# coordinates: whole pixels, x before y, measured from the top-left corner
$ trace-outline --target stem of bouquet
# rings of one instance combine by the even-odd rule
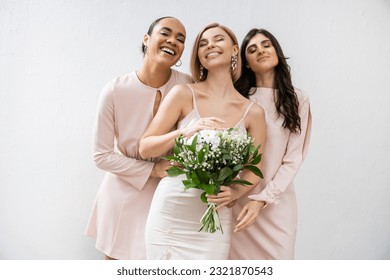
[[[218,211],[214,211],[215,207],[216,207],[216,203],[209,203],[206,211],[202,217],[200,221],[202,225],[200,229],[198,231],[208,232],[213,233],[219,230],[223,233],[223,231],[219,216]]]

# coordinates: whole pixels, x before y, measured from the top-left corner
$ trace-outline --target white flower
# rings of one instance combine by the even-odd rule
[[[222,130],[201,130],[185,140],[181,135],[175,149],[174,156],[175,160],[184,168],[182,169],[187,176],[187,180],[182,181],[187,188],[193,188],[195,183],[197,188],[202,188],[205,193],[217,192],[221,184],[225,183],[229,184],[237,173],[233,173],[234,175],[224,181],[218,181],[220,170],[227,168],[231,170],[235,167],[235,172],[238,172],[237,166],[242,166],[248,163],[250,153],[249,148],[254,145],[251,137],[242,131],[236,128],[231,128]],[[214,232],[217,230],[222,230],[217,213],[209,207],[202,219],[202,230],[209,232]],[[203,184],[209,184],[214,185],[215,189],[203,189]],[[196,136],[195,150],[191,146]],[[195,176],[196,180],[191,179]],[[197,174],[202,171],[201,175]],[[244,160],[246,157],[247,161]]]

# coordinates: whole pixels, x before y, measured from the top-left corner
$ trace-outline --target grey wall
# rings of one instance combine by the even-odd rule
[[[180,18],[187,27],[187,44],[180,69],[187,73],[189,69],[189,56],[196,33],[209,22],[219,22],[233,28],[240,41],[251,27],[265,27],[278,38],[290,60],[295,86],[304,90],[310,97],[313,116],[313,130],[309,154],[296,180],[299,205],[299,223],[296,255],[297,259],[390,259],[390,171],[389,95],[390,67],[390,1],[380,0],[303,1],[264,0],[232,1],[221,0],[183,1],[70,1],[16,1],[0,0],[0,148],[0,259],[102,259],[101,254],[95,250],[93,240],[83,235],[94,198],[103,175],[94,165],[91,155],[92,126],[98,94],[105,83],[114,77],[138,68],[142,60],[140,47],[143,36],[151,22],[157,17],[171,15]]]

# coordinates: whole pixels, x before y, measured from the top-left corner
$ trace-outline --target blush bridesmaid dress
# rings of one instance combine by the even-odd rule
[[[168,82],[158,89],[147,86],[140,81],[135,72],[117,78],[105,86],[100,95],[96,120],[94,130],[94,137],[93,156],[97,166],[106,172],[97,194],[85,233],[91,237],[96,238],[96,248],[112,258],[125,260],[130,259],[146,259],[146,254],[144,236],[144,230],[150,204],[159,179],[149,177],[154,165],[154,159],[142,160],[138,152],[138,142],[152,119],[157,89],[161,92],[163,98],[174,85],[192,82],[192,78],[186,74],[173,70]]]
[[[266,140],[263,153],[262,164],[262,170],[264,177],[260,182],[247,196],[240,198],[233,208],[233,217],[237,217],[243,206],[251,199],[267,202],[267,207],[261,210],[255,222],[248,229],[232,234],[231,249],[229,258],[241,260],[246,259],[256,260],[273,259],[294,259],[294,255],[297,224],[297,201],[293,181],[308,151],[311,129],[311,121],[310,106],[308,97],[300,91],[296,91],[299,102],[299,113],[301,120],[301,134],[293,134],[287,129],[282,128],[283,119],[278,117],[275,106],[273,88],[257,88],[257,91],[249,98],[264,108],[266,117]]]

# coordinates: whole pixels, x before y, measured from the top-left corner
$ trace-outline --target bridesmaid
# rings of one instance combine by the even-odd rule
[[[166,170],[170,163],[166,161],[155,161],[154,159],[142,160],[138,152],[138,142],[157,110],[161,101],[169,90],[176,84],[187,83],[192,81],[189,75],[171,69],[179,60],[183,52],[186,35],[186,31],[183,25],[178,19],[171,17],[162,17],[153,22],[143,40],[142,49],[144,56],[143,64],[139,70],[117,78],[107,84],[102,91],[100,96],[94,130],[94,139],[93,156],[98,168],[107,171],[97,195],[86,231],[87,235],[96,239],[96,248],[105,254],[106,259],[146,259],[144,236],[144,230],[150,204],[156,187],[161,178],[167,175]]]
[[[263,172],[264,178],[257,187],[252,190],[248,197],[242,198],[236,203],[233,210],[234,216],[240,220],[233,235],[230,255],[230,259],[293,259],[295,245],[297,222],[297,207],[296,196],[293,181],[308,151],[311,127],[311,117],[309,99],[304,93],[293,87],[289,67],[280,45],[275,37],[267,31],[262,29],[252,29],[245,37],[241,47],[242,69],[242,76],[235,84],[236,88],[245,96],[264,107],[266,115],[267,129],[263,160]],[[249,223],[254,223],[246,230],[241,230],[247,227]]]

